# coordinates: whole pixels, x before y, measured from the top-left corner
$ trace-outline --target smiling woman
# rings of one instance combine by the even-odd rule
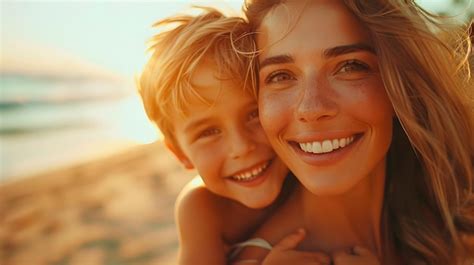
[[[394,1],[386,0],[368,1],[290,0],[264,1],[256,0],[247,2],[246,13],[255,31],[259,52],[259,107],[261,123],[274,149],[302,184],[256,235],[274,244],[287,234],[301,226],[307,231],[306,238],[298,245],[299,250],[324,251],[331,255],[334,264],[462,264],[473,253],[461,239],[474,233],[474,200],[472,192],[474,147],[472,85],[468,62],[471,47],[466,33],[452,28],[441,19],[423,10],[412,1]],[[248,251],[241,258],[254,258],[265,253]]]
[[[322,6],[307,6],[297,22],[291,21],[295,26],[283,39],[279,29],[286,25],[287,8],[275,8],[271,19],[263,21],[261,28],[267,35],[259,37],[259,44],[270,47],[260,53],[260,86],[259,97],[261,109],[260,119],[275,148],[304,185],[315,194],[319,195],[345,192],[367,175],[379,175],[386,169],[382,165],[391,140],[393,110],[378,73],[378,63],[367,33],[353,16],[345,16],[330,4]],[[307,35],[309,29],[304,25],[312,25],[311,30],[319,33]],[[345,29],[339,34],[333,34],[333,29]],[[305,42],[295,42],[294,39],[305,39]],[[370,172],[376,167],[379,172]]]

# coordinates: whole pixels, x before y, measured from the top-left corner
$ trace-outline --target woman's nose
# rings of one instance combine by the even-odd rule
[[[243,157],[251,152],[256,149],[256,143],[252,137],[250,130],[243,128],[239,128],[234,130],[230,133],[231,137],[228,138],[230,142],[229,144],[230,148],[230,156],[235,159]]]
[[[304,122],[317,121],[322,120],[329,119],[337,115],[339,110],[336,101],[333,97],[332,92],[328,86],[328,84],[320,84],[316,82],[312,82],[307,84],[304,84],[300,92],[299,100],[298,100],[295,112],[296,117],[299,121]]]

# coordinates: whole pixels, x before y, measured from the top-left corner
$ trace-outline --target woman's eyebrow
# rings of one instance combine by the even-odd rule
[[[374,54],[375,56],[375,51],[373,47],[371,45],[364,43],[356,43],[354,44],[344,45],[340,46],[332,47],[334,48],[325,49],[323,54],[325,58],[334,57],[345,54],[353,52],[362,51],[366,51]]]
[[[344,54],[360,51],[366,51],[375,54],[375,50],[371,45],[364,43],[354,43],[356,44],[343,45],[330,48],[324,50],[323,55],[325,58],[334,57]],[[268,57],[263,60],[259,64],[260,69],[261,69],[269,65],[276,64],[293,63],[294,59],[289,55],[278,55],[276,56]]]
[[[291,56],[287,55],[277,55],[279,56],[275,56],[267,58],[266,58],[261,62],[259,64],[260,69],[261,69],[269,65],[275,64],[279,64],[290,63],[294,62],[293,58]]]

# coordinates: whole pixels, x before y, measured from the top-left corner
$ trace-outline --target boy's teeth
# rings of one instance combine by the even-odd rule
[[[315,154],[327,153],[331,152],[334,150],[345,147],[354,141],[354,136],[349,136],[351,137],[348,137],[337,139],[318,141],[311,142],[305,143],[300,143],[299,145],[302,150],[309,153],[317,153]]]
[[[269,164],[269,162],[268,162],[264,164],[263,165],[243,173],[233,176],[232,175],[232,179],[242,181],[247,181],[251,180],[255,178],[267,168]]]

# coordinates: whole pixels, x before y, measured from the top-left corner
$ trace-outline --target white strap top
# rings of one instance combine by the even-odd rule
[[[230,260],[231,260],[237,256],[244,248],[250,246],[259,247],[264,249],[271,250],[272,249],[272,245],[268,242],[265,240],[261,238],[253,238],[243,242],[233,245],[229,253],[228,258]],[[254,260],[241,260],[236,263],[232,264],[237,264],[254,263],[258,261]]]

